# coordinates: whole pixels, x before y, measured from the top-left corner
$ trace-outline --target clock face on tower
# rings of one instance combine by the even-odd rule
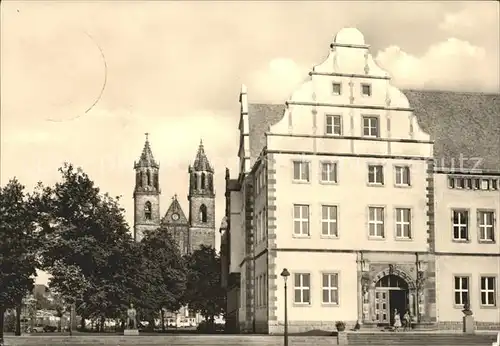
[[[171,216],[174,221],[177,221],[179,218],[179,214],[175,213],[173,214],[171,215],[173,216]]]

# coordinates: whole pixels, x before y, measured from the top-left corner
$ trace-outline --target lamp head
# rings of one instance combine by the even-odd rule
[[[286,268],[284,268],[280,275],[281,275],[286,282],[287,278],[291,275],[290,274]]]

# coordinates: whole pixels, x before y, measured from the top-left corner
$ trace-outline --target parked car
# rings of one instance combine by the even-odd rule
[[[43,327],[43,331],[46,332],[55,332],[57,331],[57,327],[56,326],[46,325]]]
[[[43,333],[44,331],[44,326],[42,325],[37,325],[33,327],[32,332],[35,333]]]

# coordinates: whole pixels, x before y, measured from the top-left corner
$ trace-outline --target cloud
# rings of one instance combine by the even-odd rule
[[[499,90],[499,71],[493,57],[487,54],[486,49],[474,45],[466,41],[455,38],[450,38],[445,41],[431,45],[423,55],[417,56],[407,53],[397,46],[390,46],[378,52],[375,59],[381,67],[389,71],[393,78],[394,84],[402,88],[424,88],[467,91],[486,91],[490,92]]]
[[[300,85],[307,77],[308,68],[304,66],[299,66],[294,60],[285,58],[275,58],[269,62],[266,67],[256,71],[249,76],[247,84],[250,99],[254,102],[282,102],[289,98],[294,89]]]

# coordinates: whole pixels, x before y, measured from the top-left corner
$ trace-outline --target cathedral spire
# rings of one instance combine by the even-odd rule
[[[158,168],[159,166],[154,159],[154,157],[150,146],[149,139],[148,140],[149,133],[145,133],[146,138],[142,153],[141,154],[139,160],[135,164],[136,167],[153,167]]]
[[[193,168],[194,171],[204,171],[212,173],[214,173],[214,171],[210,164],[210,163],[205,153],[202,139],[200,139],[200,143],[196,156],[192,169]]]

